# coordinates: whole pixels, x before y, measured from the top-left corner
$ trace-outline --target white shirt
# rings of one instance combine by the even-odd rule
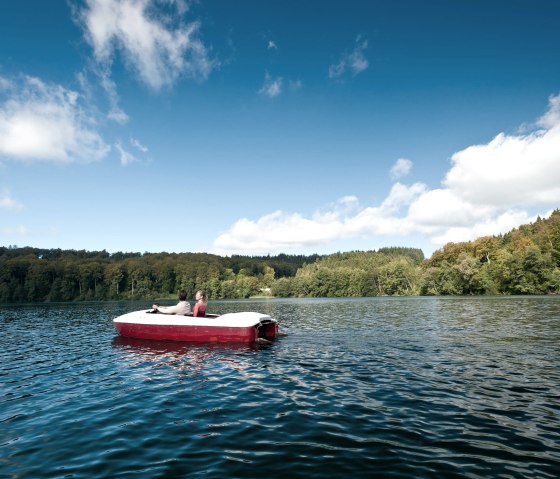
[[[173,306],[160,306],[156,309],[161,313],[170,314],[184,315],[191,312],[191,307],[189,301],[180,301],[177,305]]]

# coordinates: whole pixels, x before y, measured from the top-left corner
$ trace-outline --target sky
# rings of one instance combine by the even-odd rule
[[[223,255],[328,254],[340,251],[365,251],[394,246],[422,248],[426,258],[444,245],[502,233],[548,215],[560,205],[560,2],[555,0],[93,0],[2,0],[0,7],[0,245],[116,252],[205,252]]]

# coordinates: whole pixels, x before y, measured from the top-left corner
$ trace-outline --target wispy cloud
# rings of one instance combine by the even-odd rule
[[[345,52],[338,63],[329,66],[329,78],[334,79],[338,79],[348,74],[355,76],[367,69],[369,64],[367,59],[365,56],[365,51],[368,46],[368,41],[360,36],[356,38],[354,49],[349,52]]]
[[[278,48],[275,42],[271,40],[268,41],[267,49],[272,49],[277,50]]]
[[[94,103],[96,100],[94,97],[94,91],[99,86],[101,87],[107,97],[109,104],[109,109],[105,116],[110,120],[120,124],[126,124],[129,119],[128,115],[122,109],[119,104],[120,100],[117,90],[116,84],[111,80],[109,70],[97,67],[95,69],[96,77],[100,84],[90,82],[87,72],[85,70],[77,74],[77,79],[80,85],[81,90],[90,102]]]
[[[146,85],[157,91],[163,87],[172,85],[180,76],[188,76],[197,79],[206,79],[212,70],[217,66],[217,61],[210,59],[207,48],[199,37],[200,22],[183,23],[183,16],[188,10],[186,1],[168,1],[166,6],[155,0],[86,0],[86,6],[78,12],[79,20],[84,29],[86,38],[92,47],[108,92],[112,92],[113,86],[108,79],[111,66],[117,54],[122,55],[125,65],[133,70]],[[169,14],[169,6],[175,7],[173,14]]]
[[[522,135],[499,134],[487,144],[473,145],[454,154],[451,159],[452,164],[443,181],[441,188],[431,189],[421,183],[406,185],[399,182],[394,184],[385,200],[378,206],[358,207],[356,200],[351,200],[352,208],[340,208],[340,204],[348,204],[348,199],[322,212],[307,218],[301,214],[276,211],[255,220],[243,218],[234,223],[230,229],[216,238],[214,248],[220,254],[268,252],[279,252],[287,249],[323,245],[348,238],[366,237],[403,236],[420,233],[438,248],[447,242],[468,241],[484,235],[500,234],[534,219],[528,211],[536,207],[551,209],[560,203],[560,96],[550,97],[548,111],[535,123],[533,132]],[[392,171],[401,174],[408,171],[410,164],[405,160],[395,164]]]
[[[95,161],[105,157],[110,149],[95,129],[95,119],[88,111],[87,106],[82,103],[78,93],[58,85],[51,85],[32,77],[23,77],[18,81],[6,82],[4,92],[7,98],[0,105],[0,156],[22,161],[42,161],[58,163],[85,162]]]
[[[120,124],[125,124],[128,122],[129,118],[125,111],[120,106],[120,99],[117,90],[116,84],[111,79],[107,71],[103,71],[100,77],[101,84],[108,97],[110,108],[107,117],[112,120]]]
[[[120,162],[122,166],[127,166],[133,163],[141,161],[135,154],[131,153],[128,149],[124,147],[120,141],[115,144],[115,148],[119,154]],[[138,140],[134,138],[130,138],[129,141],[130,145],[138,152],[142,155],[148,153],[148,148],[145,146]]]
[[[130,142],[135,148],[144,153],[148,152],[148,148],[142,144],[136,139],[134,138],[130,138]]]
[[[12,82],[8,79],[4,77],[0,76],[0,91],[5,90],[6,90],[13,87],[13,86]]]
[[[18,211],[22,209],[23,205],[15,199],[12,196],[9,191],[5,191],[1,197],[0,195],[0,209],[12,211]]]
[[[413,165],[411,161],[407,159],[402,158],[398,159],[391,169],[390,174],[391,179],[396,180],[404,177],[408,175],[411,170]]]
[[[116,143],[115,146],[116,150],[119,152],[120,158],[120,162],[122,166],[126,166],[130,164],[138,161],[138,159],[132,154],[126,150],[125,149],[121,144],[122,143]]]
[[[33,233],[28,228],[24,226],[10,227],[6,227],[2,226],[1,228],[0,226],[0,233],[7,236],[22,237],[30,236]]]
[[[303,83],[302,81],[298,79],[299,80],[290,80],[288,86],[289,84],[289,87],[290,91],[294,92],[302,89],[303,87]]]
[[[259,91],[260,94],[273,98],[281,94],[283,89],[283,77],[278,77],[274,78],[267,72],[265,76],[265,80],[263,85]]]

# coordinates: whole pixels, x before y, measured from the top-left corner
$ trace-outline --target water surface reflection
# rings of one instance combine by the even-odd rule
[[[116,303],[6,307],[0,311],[0,476],[25,479],[69,477],[76,479],[92,478],[277,477],[311,479],[333,477],[478,478],[557,477],[560,464],[560,299],[547,298],[398,298],[285,300],[214,302],[213,311],[221,313],[248,310],[262,311],[278,319],[284,336],[269,345],[162,342],[117,337],[111,319],[130,310],[143,309],[144,304]]]

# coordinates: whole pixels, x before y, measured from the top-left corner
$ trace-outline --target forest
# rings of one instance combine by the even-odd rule
[[[323,255],[232,256],[225,257],[204,253],[111,253],[9,246],[0,248],[0,304],[14,303],[144,299],[175,299],[178,289],[185,289],[191,299],[197,289],[205,289],[210,299],[247,298],[257,296],[296,297],[348,297],[438,295],[485,295],[560,294],[560,210],[555,210],[548,219],[539,218],[533,223],[521,226],[503,235],[481,237],[471,242],[449,243],[426,259],[421,249],[396,247],[367,251],[356,251]]]

